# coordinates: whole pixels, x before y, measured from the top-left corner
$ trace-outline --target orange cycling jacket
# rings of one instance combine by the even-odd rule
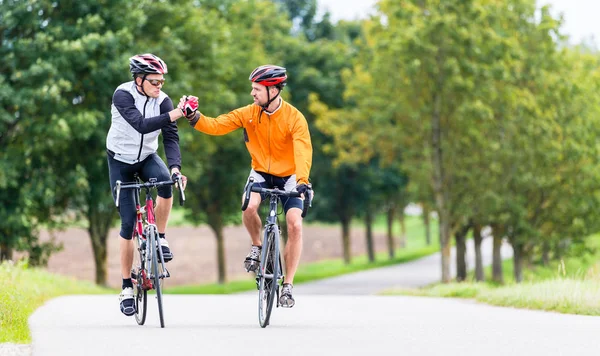
[[[308,184],[309,175],[312,162],[312,146],[307,121],[301,112],[282,99],[279,109],[270,114],[265,111],[261,115],[261,107],[253,104],[240,108],[214,118],[201,115],[194,127],[198,131],[212,135],[223,135],[240,128],[244,128],[244,139],[252,160],[252,166],[254,170],[282,177],[296,174],[296,180],[298,184]]]

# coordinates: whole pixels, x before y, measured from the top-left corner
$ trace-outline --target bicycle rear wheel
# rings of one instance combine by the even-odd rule
[[[273,230],[269,229],[266,233],[266,238],[264,239],[263,252],[259,269],[260,273],[259,280],[259,323],[262,328],[265,328],[269,323],[275,296],[277,292],[277,277],[279,269],[278,260],[279,251],[277,250],[275,240],[277,236]]]
[[[134,262],[133,264],[134,268],[132,272],[132,281],[134,281],[134,295],[136,312],[135,315],[136,322],[140,325],[144,325],[146,319],[147,303],[147,290],[143,289],[144,283],[145,266],[144,251],[140,247],[140,236],[134,236],[136,253],[134,251]]]
[[[159,262],[158,255],[160,247],[158,240],[158,235],[156,229],[150,229],[151,233],[150,234],[149,241],[151,247],[150,252],[152,255],[152,266],[153,282],[153,286],[156,292],[156,296],[158,305],[160,324],[161,328],[164,328],[164,320],[162,298],[162,288],[161,282],[162,268],[159,268]]]

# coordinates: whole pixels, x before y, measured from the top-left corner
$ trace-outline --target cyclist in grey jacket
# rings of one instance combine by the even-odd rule
[[[165,81],[163,75],[167,73],[167,66],[160,58],[152,54],[143,54],[130,57],[130,70],[133,76],[133,81],[121,84],[114,93],[111,107],[112,121],[106,141],[110,182],[114,197],[115,181],[132,182],[136,172],[144,182],[154,177],[159,181],[170,180],[172,175],[180,174],[181,158],[176,120],[183,116],[182,110],[174,107],[172,101],[161,89]],[[121,219],[120,242],[120,256],[122,280],[122,292],[120,296],[120,309],[127,316],[135,315],[135,307],[131,271],[134,251],[132,236],[136,219],[136,208],[134,204],[134,190],[125,190],[120,193],[119,210]],[[166,263],[174,257],[165,238],[165,231],[172,204],[172,186],[163,186],[158,189],[155,212],[162,252]],[[157,153],[159,136],[161,132],[169,169]]]

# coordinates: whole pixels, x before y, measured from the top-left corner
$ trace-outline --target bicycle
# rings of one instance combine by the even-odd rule
[[[251,192],[256,192],[262,194],[266,194],[270,202],[269,214],[267,216],[263,236],[261,257],[256,276],[259,294],[259,324],[263,328],[269,325],[274,299],[277,295],[277,307],[280,307],[279,298],[279,284],[284,278],[282,267],[279,244],[280,236],[280,228],[277,221],[278,209],[278,202],[280,197],[302,197],[297,191],[285,191],[277,188],[271,189],[259,187],[254,185],[254,178],[250,177],[248,183],[245,188],[245,198],[242,207],[242,211],[245,211],[249,203]],[[309,183],[309,188],[304,199],[302,217],[305,217],[311,202],[310,196],[311,186]]]
[[[157,178],[151,178],[145,183],[140,183],[139,177],[136,173],[134,177],[135,181],[131,183],[123,183],[119,180],[116,181],[116,206],[119,206],[120,190],[125,189],[135,189],[134,196],[137,216],[132,238],[135,242],[138,253],[134,259],[134,267],[131,273],[131,277],[134,284],[134,297],[136,310],[135,318],[138,325],[144,325],[146,319],[147,303],[147,291],[155,290],[158,304],[159,316],[161,328],[164,328],[164,320],[162,300],[162,282],[165,278],[169,278],[170,274],[166,267],[160,246],[154,211],[154,202],[151,190],[162,186],[178,184],[179,190],[179,203],[183,206],[185,199],[183,188],[183,176],[179,174],[174,174],[171,181],[165,181],[157,182]],[[145,206],[140,205],[140,195],[143,188],[146,194]]]

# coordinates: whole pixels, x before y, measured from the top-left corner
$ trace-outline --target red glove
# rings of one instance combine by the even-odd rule
[[[198,108],[198,98],[194,96],[187,96],[182,109],[186,117],[191,117],[197,112]]]

